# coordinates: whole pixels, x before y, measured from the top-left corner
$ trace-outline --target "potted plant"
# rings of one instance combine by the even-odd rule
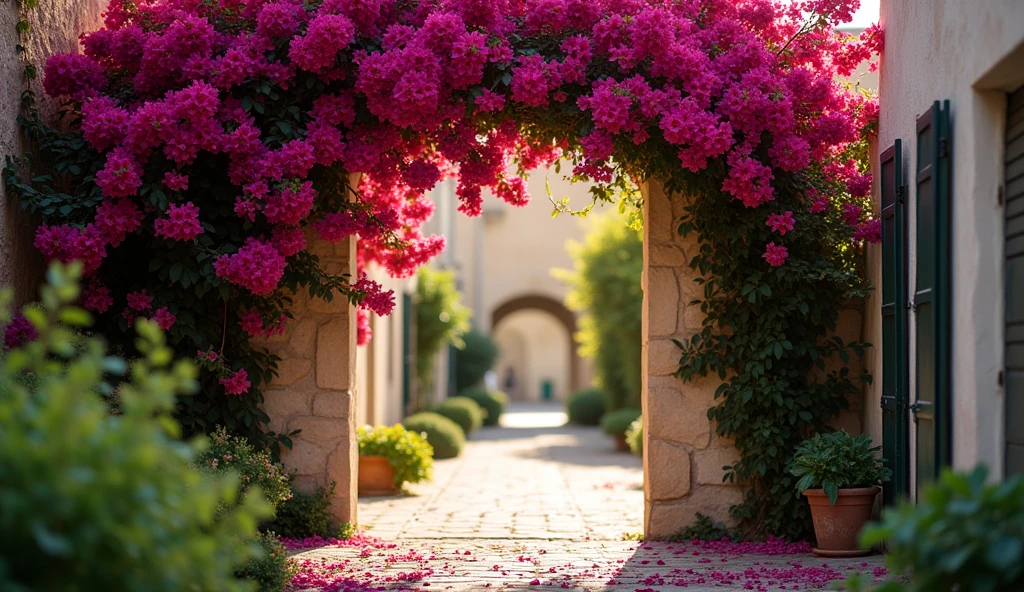
[[[641,411],[637,409],[621,409],[608,412],[601,417],[600,424],[604,433],[615,439],[617,450],[622,451],[630,451],[626,438],[626,434],[633,422],[641,416]]]
[[[871,517],[875,498],[880,489],[880,484],[890,478],[891,471],[883,466],[884,460],[878,456],[879,447],[872,447],[870,437],[866,435],[851,437],[845,430],[818,435],[806,440],[797,448],[789,471],[800,479],[795,487],[808,498],[818,545],[813,550],[817,555],[831,557],[855,557],[869,554],[871,549],[863,550],[858,544],[858,536],[863,526]]]
[[[405,484],[426,481],[432,479],[433,457],[433,450],[429,443],[418,433],[408,430],[401,425],[392,426],[360,427],[357,433],[357,441],[359,450],[358,489],[359,496],[392,495],[403,489]]]

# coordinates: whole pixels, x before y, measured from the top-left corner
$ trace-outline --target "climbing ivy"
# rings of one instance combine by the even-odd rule
[[[867,294],[869,286],[857,270],[863,252],[846,239],[844,211],[831,203],[823,213],[811,214],[812,203],[805,199],[806,179],[796,175],[778,179],[776,198],[769,206],[775,212],[794,211],[804,230],[787,243],[789,256],[784,266],[766,266],[757,247],[772,239],[773,230],[738,203],[720,199],[711,188],[675,175],[666,185],[670,192],[696,194],[677,229],[681,237],[695,236],[701,246],[689,264],[697,273],[704,294],[694,302],[704,314],[701,330],[689,339],[678,343],[682,349],[678,376],[686,382],[711,374],[723,380],[715,394],[717,405],[708,410],[708,417],[716,422],[717,435],[733,439],[741,459],[728,468],[724,480],[746,485],[743,502],[732,508],[732,514],[749,536],[772,534],[792,539],[807,538],[811,532],[809,509],[795,490],[795,478],[785,470],[796,446],[810,434],[826,429],[830,419],[848,407],[848,398],[860,391],[858,381],[870,382],[870,375],[852,376],[847,365],[852,355],[861,356],[867,343],[843,341],[835,332],[841,309],[856,306]],[[851,155],[861,147],[851,146]]]

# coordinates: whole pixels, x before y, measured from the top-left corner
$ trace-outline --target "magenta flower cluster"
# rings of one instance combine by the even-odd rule
[[[479,216],[486,193],[520,207],[530,198],[513,162],[529,170],[570,157],[574,173],[601,183],[644,171],[627,169],[645,153],[669,155],[665,165],[694,173],[722,170],[720,191],[754,209],[773,202],[779,176],[813,170],[819,186],[808,191],[807,209],[764,217],[779,238],[765,247],[764,260],[773,267],[786,263],[788,241],[804,211],[826,214],[830,203],[847,208],[870,190],[870,179],[841,154],[877,114],[876,104],[836,83],[881,46],[881,32],[874,27],[858,38],[846,38],[832,30],[857,4],[856,0],[800,0],[783,5],[769,0],[634,0],[563,0],[404,2],[389,0],[234,0],[212,3],[189,0],[111,0],[102,29],[83,37],[84,55],[56,55],[48,61],[43,86],[51,96],[69,98],[81,111],[81,134],[105,159],[94,180],[104,196],[91,223],[42,225],[34,243],[48,259],[84,261],[87,277],[133,232],[165,239],[167,252],[201,241],[213,258],[213,280],[227,283],[259,313],[241,321],[252,336],[283,330],[283,324],[262,324],[279,310],[283,279],[312,236],[330,242],[358,236],[358,278],[373,264],[395,277],[406,277],[444,249],[444,239],[421,232],[434,207],[423,193],[452,176],[463,213]],[[233,212],[249,234],[212,246],[201,220],[219,211]],[[317,185],[325,167],[362,174],[354,203]],[[363,311],[388,314],[394,298],[365,277],[352,290]],[[196,174],[215,158],[235,195],[208,192]],[[865,213],[841,210],[859,240],[878,240],[877,223]],[[92,281],[82,304],[103,313],[121,296]],[[284,92],[296,97],[286,121],[263,116],[262,103]],[[364,313],[358,324],[365,339],[369,326]],[[809,13],[818,26],[802,28]],[[228,382],[236,392],[242,381],[232,377]],[[158,188],[167,199],[151,199]]]

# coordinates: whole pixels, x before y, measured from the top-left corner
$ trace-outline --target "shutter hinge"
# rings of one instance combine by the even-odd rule
[[[1004,385],[1004,372],[1005,371],[1001,370],[998,372],[997,379],[997,383],[999,387],[1003,387]]]
[[[907,301],[906,305],[906,309],[911,311],[912,312],[916,313],[917,309],[916,302],[914,299],[911,299]]]
[[[1003,206],[1005,197],[1004,196],[1004,185],[999,185],[997,192],[997,203],[999,206]]]
[[[906,185],[901,185],[896,188],[896,195],[899,203],[904,203],[906,195]]]
[[[946,138],[940,138],[938,142],[938,156],[941,158],[947,158],[949,155],[949,140]]]

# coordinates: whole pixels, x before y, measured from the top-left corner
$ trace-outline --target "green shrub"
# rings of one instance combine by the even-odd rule
[[[1024,477],[1018,475],[1000,484],[986,484],[987,469],[979,467],[969,474],[959,474],[945,469],[937,482],[921,491],[916,505],[905,501],[897,509],[884,511],[883,523],[867,526],[862,535],[862,544],[867,547],[884,541],[887,547],[886,563],[892,576],[908,576],[909,584],[889,583],[876,590],[918,592],[959,590],[964,591],[1014,592],[1024,590]]]
[[[718,541],[724,538],[737,539],[739,533],[720,522],[715,520],[708,516],[697,512],[695,521],[675,534],[669,537],[669,541],[685,542],[693,540],[710,541]]]
[[[487,372],[493,368],[499,356],[500,351],[497,345],[491,337],[476,330],[471,330],[462,336],[463,347],[455,350],[455,380],[456,392],[460,393],[465,390],[480,387]]]
[[[297,567],[289,563],[286,550],[273,533],[266,533],[258,536],[255,540],[256,545],[260,548],[260,555],[254,558],[242,569],[236,572],[237,577],[256,583],[258,592],[281,592],[290,581],[292,577],[297,571]]]
[[[572,394],[566,401],[566,409],[569,423],[578,425],[595,426],[599,424],[606,410],[606,399],[603,391],[595,388],[590,388]]]
[[[296,490],[292,492],[292,497],[279,504],[274,520],[265,525],[265,530],[283,537],[301,539],[316,536],[324,538],[349,538],[352,534],[355,528],[347,523],[339,525],[334,519],[330,509],[335,490],[335,484],[331,483],[330,488],[318,487],[312,494]]]
[[[460,337],[470,329],[471,311],[461,303],[461,297],[452,271],[437,270],[424,266],[417,273],[416,326],[416,376],[420,387],[418,391],[424,399],[419,402],[421,408],[430,406],[429,395],[432,391],[435,357],[445,346],[452,345],[460,348],[465,344]]]
[[[420,435],[419,431],[396,424],[392,426],[362,426],[358,428],[357,439],[360,456],[381,456],[386,458],[393,469],[395,486],[400,489],[407,483],[417,483],[432,480],[433,458],[435,451],[424,437]]]
[[[483,424],[485,412],[481,406],[473,399],[461,396],[449,398],[433,409],[434,412],[450,419],[459,425],[467,437],[474,431],[480,428]]]
[[[641,234],[627,225],[624,216],[609,215],[596,217],[596,222],[581,243],[569,243],[569,251],[574,263],[573,271],[558,271],[556,275],[570,287],[565,304],[580,316],[577,338],[582,356],[594,360],[597,377],[596,384],[606,393],[608,409],[640,406],[641,385],[641,337],[643,252]]]
[[[796,450],[790,466],[790,473],[800,478],[795,487],[800,493],[809,488],[823,488],[828,495],[832,504],[836,503],[839,488],[864,487],[876,485],[888,480],[892,472],[883,466],[884,460],[877,457],[881,447],[871,447],[871,437],[865,433],[854,438],[844,431],[839,431],[822,434],[818,434],[802,442]]]
[[[188,361],[176,361],[156,323],[140,318],[134,322],[140,358],[131,364],[130,378],[120,384],[119,397],[124,410],[112,416],[99,393],[109,390],[103,383],[103,375],[124,375],[127,364],[120,358],[108,356],[100,339],[83,337],[73,330],[89,325],[89,314],[69,305],[79,297],[77,282],[82,265],[51,265],[40,306],[25,307],[24,313],[39,332],[36,340],[4,354],[0,371],[0,554],[0,591],[58,590],[241,591],[248,585],[235,577],[236,567],[245,565],[254,552],[243,541],[255,536],[257,520],[270,516],[272,509],[255,490],[238,503],[238,480],[227,476],[205,476],[193,467],[196,446],[179,441],[180,427],[169,417],[178,395],[196,390],[196,368]],[[26,370],[37,377],[32,394],[17,379]],[[10,320],[7,293],[0,308],[0,324]]]
[[[444,459],[457,457],[462,451],[465,445],[465,436],[461,428],[456,423],[445,417],[432,412],[420,412],[407,417],[402,423],[409,431],[423,434],[433,449],[434,459]]]
[[[195,466],[205,473],[224,472],[234,472],[240,476],[240,493],[244,495],[250,487],[259,486],[264,498],[275,507],[288,498],[291,493],[288,483],[288,477],[282,465],[273,462],[268,451],[257,451],[242,437],[229,435],[224,427],[220,427],[209,437],[209,446],[198,454],[195,459]]]
[[[632,422],[626,432],[625,435],[627,443],[632,453],[641,457],[643,456],[643,422],[642,417]]]
[[[500,422],[500,418],[508,404],[508,398],[505,392],[489,390],[481,388],[476,388],[459,392],[459,397],[465,397],[473,400],[482,408],[485,414],[483,425],[490,426],[497,426]]]
[[[632,424],[641,417],[641,411],[638,409],[621,409],[607,412],[600,418],[600,423],[602,430],[605,434],[613,437],[624,436]]]

